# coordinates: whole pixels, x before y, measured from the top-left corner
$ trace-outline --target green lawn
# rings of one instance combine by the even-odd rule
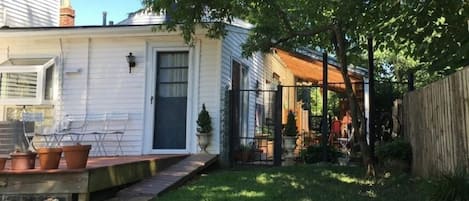
[[[346,167],[323,165],[300,165],[298,166],[269,168],[267,167],[254,167],[242,169],[234,169],[214,171],[203,176],[176,190],[167,193],[158,199],[158,201],[184,201],[188,200],[199,201],[295,201],[327,201],[342,200],[346,201],[377,200],[388,201],[395,200],[404,201],[408,200],[410,201],[427,200],[430,184],[425,181],[417,179],[413,179],[406,175],[402,175],[396,176],[392,175],[387,177],[379,176],[375,179],[364,179],[363,175],[365,171],[360,167]]]

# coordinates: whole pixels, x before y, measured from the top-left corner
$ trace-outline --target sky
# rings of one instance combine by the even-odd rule
[[[94,25],[102,25],[102,15],[103,11],[107,11],[107,21],[114,21],[115,24],[127,18],[129,13],[136,11],[142,7],[141,0],[71,0],[71,4],[75,12],[75,26]]]

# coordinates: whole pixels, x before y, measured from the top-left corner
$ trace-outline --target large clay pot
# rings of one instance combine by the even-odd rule
[[[38,148],[37,151],[39,157],[40,167],[42,169],[57,169],[59,165],[60,160],[62,153],[62,148]]]
[[[67,168],[72,169],[78,169],[85,168],[87,164],[88,157],[90,149],[91,149],[91,145],[84,145],[78,144],[76,145],[68,146],[64,146],[62,147],[64,155],[64,157],[66,161]]]
[[[283,139],[284,140],[283,147],[286,153],[285,156],[285,160],[284,164],[286,165],[290,165],[294,164],[295,154],[294,156],[294,151],[296,147],[297,136],[284,136]]]
[[[11,169],[14,170],[21,170],[34,169],[35,167],[36,156],[37,154],[33,152],[15,152],[10,154],[11,160]]]
[[[210,139],[211,133],[197,133],[198,140],[198,144],[201,150],[201,152],[207,153],[206,149],[208,146],[210,142]]]
[[[9,158],[1,158],[0,156],[0,170],[4,170],[6,162],[8,159]]]

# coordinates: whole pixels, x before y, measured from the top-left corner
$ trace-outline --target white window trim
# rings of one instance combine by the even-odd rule
[[[45,100],[44,88],[46,81],[46,71],[56,63],[56,57],[52,57],[49,61],[42,65],[16,65],[0,66],[0,73],[37,73],[36,88],[36,98],[0,98],[0,104],[7,105],[7,104],[14,105],[37,105],[52,104],[54,97],[51,98],[51,100]],[[22,59],[29,59],[27,58],[19,58]],[[54,84],[55,87],[55,80],[53,80]]]

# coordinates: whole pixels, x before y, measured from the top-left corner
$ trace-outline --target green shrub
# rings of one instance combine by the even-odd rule
[[[467,172],[463,170],[463,171],[459,170],[454,174],[445,174],[441,176],[436,182],[435,189],[431,192],[433,192],[431,196],[431,201],[469,201],[469,178]]]
[[[375,152],[376,155],[381,162],[383,162],[387,160],[401,160],[405,162],[410,165],[412,158],[412,152],[410,143],[402,140],[396,140],[391,142],[390,142],[377,146]]]
[[[200,112],[198,116],[197,122],[198,126],[197,131],[201,133],[210,133],[212,130],[211,122],[211,118],[207,110],[206,109],[205,104],[202,105],[202,109]]]
[[[300,156],[302,160],[306,163],[310,164],[311,163],[316,163],[322,161],[322,151],[323,151],[322,147],[315,145],[311,145],[313,146],[309,146],[305,149],[300,152]],[[327,161],[330,162],[336,162],[338,157],[342,156],[342,153],[330,146],[327,146]]]
[[[296,125],[296,123],[295,116],[291,110],[290,110],[288,114],[287,121],[284,130],[284,135],[289,136],[297,136],[298,132]]]

